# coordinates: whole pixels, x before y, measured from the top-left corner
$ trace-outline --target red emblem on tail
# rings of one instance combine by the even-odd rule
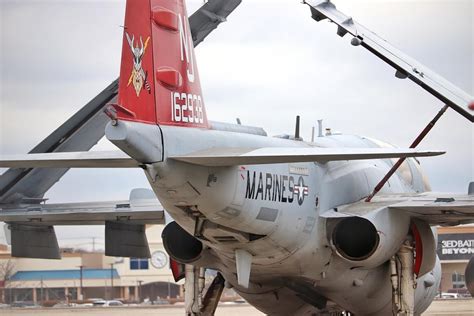
[[[185,0],[128,0],[126,5],[125,28],[122,50],[122,57],[118,103],[123,108],[130,112],[136,113],[134,117],[117,112],[118,119],[153,124],[203,128],[208,128],[208,124],[194,51],[194,45],[185,6]],[[149,93],[141,93],[144,89]]]
[[[140,46],[134,44],[135,38],[133,34],[131,39],[129,34],[125,32],[127,40],[129,44],[133,57],[133,66],[131,74],[127,84],[127,88],[132,82],[137,96],[138,97],[143,87],[150,93],[151,89],[149,84],[147,81],[147,74],[142,67],[142,59],[146,51],[150,38],[148,36],[144,44],[141,35],[140,38]]]

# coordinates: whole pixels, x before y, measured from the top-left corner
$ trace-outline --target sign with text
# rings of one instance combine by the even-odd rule
[[[440,260],[468,260],[474,256],[474,233],[463,233],[461,234],[442,234],[438,235],[438,248],[437,250]]]

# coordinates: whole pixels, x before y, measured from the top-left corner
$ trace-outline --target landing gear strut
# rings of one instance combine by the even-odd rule
[[[390,260],[391,268],[392,297],[393,311],[393,315],[402,316],[414,316],[414,301],[416,285],[414,274],[414,249],[411,245],[410,241],[406,240],[396,255]]]
[[[205,269],[186,264],[185,271],[185,316],[212,316],[214,315],[225,285],[225,281],[222,275],[218,273],[207,290],[205,296],[203,297],[205,282]]]
[[[185,306],[186,316],[201,316],[200,311],[202,304],[202,294],[204,287],[204,279],[205,269],[201,268],[190,265],[185,265],[185,282],[184,286]]]

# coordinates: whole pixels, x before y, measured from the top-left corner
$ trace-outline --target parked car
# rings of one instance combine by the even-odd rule
[[[158,298],[151,303],[154,305],[168,305],[170,304],[169,300],[165,299]]]
[[[460,297],[461,296],[457,293],[450,293],[444,292],[442,293],[441,294],[441,298],[446,299],[456,299]]]
[[[113,307],[122,306],[124,305],[121,301],[117,300],[97,300],[93,302],[93,307]]]
[[[76,307],[80,306],[80,304],[74,303],[70,303],[68,304],[67,302],[61,301],[63,302],[60,302],[52,306],[52,308],[67,308]]]
[[[469,290],[466,288],[460,288],[456,289],[450,289],[445,293],[454,293],[458,294],[458,298],[470,298],[471,296]]]

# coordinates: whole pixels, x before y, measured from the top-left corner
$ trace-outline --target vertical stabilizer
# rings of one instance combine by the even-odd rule
[[[194,51],[194,46],[192,38],[184,0],[128,0],[126,6],[118,103],[116,107],[118,119],[154,124],[209,128],[202,95]]]

